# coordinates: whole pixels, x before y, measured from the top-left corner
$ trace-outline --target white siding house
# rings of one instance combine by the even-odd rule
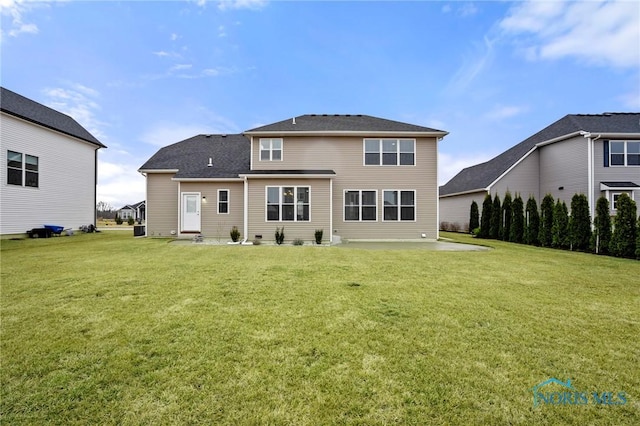
[[[76,229],[83,225],[95,224],[96,214],[97,150],[105,146],[70,117],[1,87],[0,107],[0,154],[1,174],[0,235],[22,234],[33,228],[39,228],[46,224]]]

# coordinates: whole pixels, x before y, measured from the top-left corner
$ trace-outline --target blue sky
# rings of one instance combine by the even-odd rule
[[[99,153],[98,199],[117,207],[144,199],[144,179],[136,170],[161,147],[201,133],[235,133],[302,114],[319,113],[365,114],[432,127],[451,132],[440,144],[439,181],[443,184],[464,167],[487,160],[568,114],[640,111],[640,2],[463,2],[268,1],[256,0],[212,1],[103,1],[29,2],[1,0],[1,86],[71,115],[109,147]]]

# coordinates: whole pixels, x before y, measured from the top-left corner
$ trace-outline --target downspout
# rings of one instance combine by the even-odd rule
[[[244,200],[243,201],[243,223],[244,221],[243,230],[243,234],[245,237],[243,241],[244,243],[248,237],[248,202],[249,198],[248,191],[248,179],[246,175],[244,177],[243,196]]]
[[[593,200],[594,196],[594,147],[595,141],[602,137],[601,133],[594,138],[590,132],[581,132],[582,136],[587,139],[588,147],[587,151],[588,155],[588,200],[590,215],[592,219],[591,225],[593,229],[593,220],[595,212],[595,208]]]
[[[93,219],[93,224],[94,228],[97,228],[97,195],[98,173],[98,153],[99,147],[94,150],[94,189],[93,187],[94,197],[93,209],[94,211]]]
[[[330,203],[329,212],[330,216],[329,243],[330,245],[333,244],[333,232],[334,234],[333,227],[333,178],[330,178],[330,192],[329,199]]]

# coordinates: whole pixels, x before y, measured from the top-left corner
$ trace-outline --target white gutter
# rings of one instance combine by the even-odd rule
[[[443,137],[449,134],[449,132],[442,131],[430,132],[408,131],[354,131],[261,131],[257,132],[244,132],[243,135],[256,136],[264,136],[268,137],[279,136],[342,136],[360,136],[364,137],[387,136],[395,135],[396,137],[400,136],[409,137]]]
[[[472,194],[473,193],[480,192],[484,192],[486,193],[489,189],[486,187],[481,187],[483,188],[478,188],[470,190],[453,193],[442,195],[438,197],[444,198],[462,195]],[[439,192],[439,187],[438,190]]]
[[[312,178],[327,179],[331,179],[337,175],[335,173],[329,174],[278,174],[273,173],[269,174],[240,174],[239,176],[246,179],[249,178],[277,179],[285,178],[300,179],[308,179]]]

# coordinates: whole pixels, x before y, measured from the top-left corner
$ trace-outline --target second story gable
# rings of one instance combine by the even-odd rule
[[[364,174],[385,168],[388,172],[397,171],[397,167],[412,167],[423,163],[426,159],[435,155],[435,145],[447,132],[426,127],[364,115],[312,114],[296,117],[243,132],[251,141],[251,170],[331,169],[338,171],[345,169],[352,171],[359,168]]]

